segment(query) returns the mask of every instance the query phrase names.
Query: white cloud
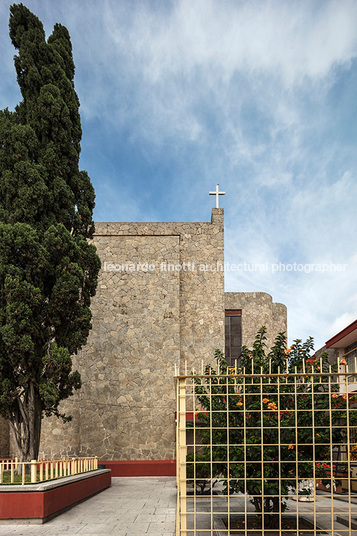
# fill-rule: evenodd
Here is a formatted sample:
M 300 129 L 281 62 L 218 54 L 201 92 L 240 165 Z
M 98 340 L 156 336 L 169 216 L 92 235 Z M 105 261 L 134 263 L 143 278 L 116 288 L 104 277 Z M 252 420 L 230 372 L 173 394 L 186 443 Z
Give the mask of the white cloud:
M 355 314 L 348 313 L 344 313 L 339 316 L 334 320 L 330 329 L 331 336 L 333 336 L 342 330 L 350 324 L 356 320 L 357 312 L 357 308 Z
M 318 79 L 325 76 L 334 65 L 349 61 L 356 51 L 355 23 L 357 16 L 357 5 L 354 1 L 336 2 L 301 2 L 293 1 L 285 3 L 278 1 L 256 2 L 240 2 L 209 0 L 182 0 L 171 5 L 173 9 L 153 12 L 150 4 L 140 3 L 135 11 L 130 9 L 130 16 L 121 9 L 117 10 L 117 3 L 106 3 L 106 23 L 112 39 L 121 49 L 125 47 L 131 51 L 131 59 L 142 57 L 145 75 L 155 81 L 171 72 L 187 73 L 198 67 L 208 67 L 219 77 L 232 76 L 237 70 L 251 72 L 258 71 L 273 72 L 282 77 L 286 85 L 302 82 L 305 76 Z M 128 25 L 123 32 L 123 18 Z
M 286 3 L 279 0 L 177 0 L 170 2 L 138 0 L 134 2 L 61 0 L 54 3 L 41 0 L 27 0 L 26 4 L 43 20 L 48 34 L 57 20 L 67 25 L 71 35 L 76 66 L 76 88 L 80 98 L 82 119 L 86 128 L 87 155 L 93 146 L 98 157 L 91 160 L 90 174 L 97 182 L 97 219 L 143 220 L 187 219 L 209 218 L 208 192 L 218 181 L 227 194 L 221 205 L 226 206 L 226 259 L 233 263 L 292 263 L 342 262 L 348 264 L 348 270 L 341 274 L 319 274 L 247 272 L 227 275 L 227 290 L 263 290 L 288 306 L 290 337 L 305 337 L 312 335 L 322 344 L 336 327 L 357 313 L 356 298 L 352 290 L 357 286 L 355 240 L 357 228 L 355 213 L 357 186 L 356 133 L 346 129 L 344 117 L 355 116 L 354 104 L 339 102 L 339 85 L 347 74 L 354 73 L 357 50 L 357 2 L 353 0 L 290 0 Z M 17 103 L 13 96 L 17 90 L 12 63 L 13 50 L 7 36 L 8 9 L 0 5 L 0 45 L 6 48 L 0 74 L 3 84 L 1 107 Z M 147 189 L 137 183 L 141 171 L 147 182 Z M 118 151 L 119 144 L 125 144 L 125 150 Z M 332 91 L 337 94 L 332 106 Z
M 152 143 L 161 143 L 168 136 L 204 143 L 206 136 L 206 126 L 201 114 L 208 110 L 213 111 L 228 137 L 237 124 L 248 98 L 253 98 L 261 110 L 265 108 L 276 123 L 276 135 L 298 123 L 299 113 L 294 107 L 295 93 L 309 85 L 315 91 L 320 92 L 321 81 L 332 85 L 336 66 L 348 67 L 357 50 L 357 39 L 354 22 L 357 17 L 357 4 L 353 2 L 246 2 L 207 0 L 182 0 L 164 5 L 142 2 L 130 3 L 106 1 L 103 9 L 92 5 L 85 18 L 87 31 L 78 38 L 75 33 L 73 39 L 76 44 L 76 55 L 89 73 L 79 85 L 82 97 L 82 113 L 89 117 L 101 116 L 118 127 L 135 121 L 135 140 L 143 138 Z M 74 8 L 67 17 L 75 29 L 78 25 L 78 20 L 83 14 L 81 3 L 74 3 Z

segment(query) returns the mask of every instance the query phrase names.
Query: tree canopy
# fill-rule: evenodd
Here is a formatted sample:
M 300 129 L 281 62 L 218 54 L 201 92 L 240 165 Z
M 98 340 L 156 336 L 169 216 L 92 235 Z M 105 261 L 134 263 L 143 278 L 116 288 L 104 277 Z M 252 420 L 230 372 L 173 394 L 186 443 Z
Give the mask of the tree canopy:
M 59 412 L 59 403 L 81 386 L 79 373 L 72 370 L 72 357 L 86 342 L 91 326 L 90 302 L 95 293 L 100 263 L 95 247 L 89 240 L 93 237 L 94 227 L 92 215 L 95 204 L 95 194 L 88 173 L 79 170 L 81 131 L 79 100 L 74 88 L 74 66 L 70 37 L 66 28 L 58 23 L 47 41 L 41 21 L 22 4 L 13 4 L 10 9 L 10 38 L 18 52 L 14 59 L 22 100 L 12 112 L 7 109 L 0 111 L 0 414 L 10 421 L 16 442 L 23 459 L 35 459 L 38 455 L 42 417 L 52 415 L 69 418 Z

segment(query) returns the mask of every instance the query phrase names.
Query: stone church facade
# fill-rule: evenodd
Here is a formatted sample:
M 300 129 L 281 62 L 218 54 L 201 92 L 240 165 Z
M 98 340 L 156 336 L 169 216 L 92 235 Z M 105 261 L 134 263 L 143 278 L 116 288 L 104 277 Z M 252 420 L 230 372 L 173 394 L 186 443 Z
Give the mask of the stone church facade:
M 251 345 L 257 330 L 263 325 L 267 326 L 270 346 L 278 332 L 286 330 L 286 309 L 284 305 L 273 303 L 271 296 L 265 293 L 224 293 L 224 209 L 214 208 L 210 222 L 184 223 L 97 223 L 94 242 L 102 262 L 97 293 L 92 302 L 93 326 L 86 347 L 73 359 L 75 367 L 80 371 L 83 384 L 81 390 L 63 404 L 63 410 L 72 415 L 72 421 L 65 424 L 54 418 L 44 420 L 40 454 L 48 456 L 71 455 L 97 455 L 102 460 L 173 460 L 175 456 L 175 394 L 173 378 L 175 364 L 183 370 L 186 361 L 189 368 L 212 361 L 215 349 L 225 350 L 225 311 L 240 318 L 237 325 L 241 331 L 240 344 Z M 3 449 L 9 448 L 3 426 Z

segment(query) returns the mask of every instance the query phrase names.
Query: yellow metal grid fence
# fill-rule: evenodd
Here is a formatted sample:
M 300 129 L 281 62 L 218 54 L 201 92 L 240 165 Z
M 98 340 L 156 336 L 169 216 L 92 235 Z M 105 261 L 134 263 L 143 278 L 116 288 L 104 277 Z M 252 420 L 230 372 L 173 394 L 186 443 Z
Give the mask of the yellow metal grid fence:
M 178 487 L 177 536 L 193 536 L 260 535 L 271 536 L 328 534 L 332 536 L 357 534 L 357 462 L 352 454 L 357 450 L 357 392 L 357 375 L 353 373 L 319 373 L 310 367 L 310 372 L 270 374 L 235 374 L 235 369 L 230 369 L 224 374 L 188 373 L 176 375 L 177 411 L 177 483 Z

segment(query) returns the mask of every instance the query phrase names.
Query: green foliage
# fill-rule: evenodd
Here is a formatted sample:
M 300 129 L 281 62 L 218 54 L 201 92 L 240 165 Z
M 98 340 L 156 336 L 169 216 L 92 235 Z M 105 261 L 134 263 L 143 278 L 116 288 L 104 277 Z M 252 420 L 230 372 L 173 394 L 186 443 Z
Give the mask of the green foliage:
M 205 494 L 212 493 L 213 488 L 218 481 L 218 479 L 214 480 L 211 477 L 211 456 L 209 450 L 206 448 L 201 448 L 199 452 L 187 454 L 187 479 L 194 479 L 196 487 L 199 491 L 200 494 Z
M 285 333 L 279 334 L 270 352 L 266 353 L 266 328 L 259 329 L 252 350 L 243 346 L 239 369 L 228 367 L 221 352 L 216 350 L 217 370 L 210 366 L 205 369 L 206 377 L 194 376 L 195 392 L 202 410 L 197 415 L 198 423 L 195 427 L 202 445 L 188 460 L 188 477 L 202 478 L 202 471 L 207 479 L 222 478 L 226 493 L 248 493 L 257 512 L 266 513 L 284 511 L 289 490 L 297 488 L 297 483 L 302 480 L 322 477 L 325 470 L 330 468 L 330 445 L 340 445 L 347 440 L 341 423 L 346 422 L 346 398 L 337 394 L 338 386 L 331 381 L 326 353 L 312 366 L 310 362 L 310 353 L 313 349 L 313 339 L 309 339 L 304 343 L 298 340 L 287 350 Z M 330 370 L 336 372 L 336 366 Z
M 81 131 L 78 98 L 74 89 L 74 66 L 70 38 L 66 28 L 56 23 L 52 34 L 46 42 L 42 22 L 21 3 L 10 7 L 10 37 L 19 54 L 15 56 L 15 68 L 23 99 L 12 113 L 7 109 L 0 111 L 0 414 L 10 420 L 23 459 L 37 458 L 42 415 L 55 415 L 69 420 L 59 409 L 60 402 L 73 394 L 81 385 L 79 372 L 72 370 L 72 357 L 86 342 L 91 326 L 90 300 L 95 293 L 100 263 L 94 246 L 87 242 L 93 237 L 94 227 L 92 216 L 95 196 L 90 179 L 85 171 L 79 171 Z

